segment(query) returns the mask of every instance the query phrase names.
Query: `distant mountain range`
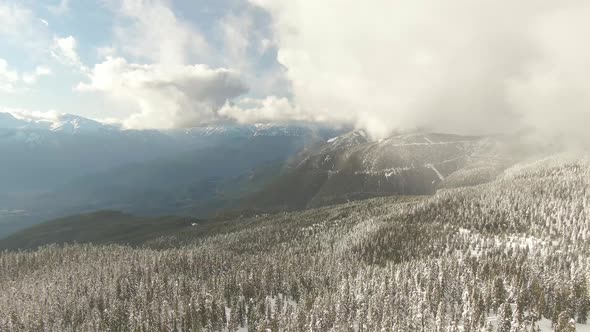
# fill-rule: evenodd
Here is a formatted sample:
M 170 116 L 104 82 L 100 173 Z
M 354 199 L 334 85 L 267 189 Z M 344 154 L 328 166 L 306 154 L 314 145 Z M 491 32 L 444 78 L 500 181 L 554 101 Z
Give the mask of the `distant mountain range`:
M 491 181 L 506 168 L 525 158 L 534 148 L 521 146 L 517 137 L 480 137 L 433 133 L 398 134 L 381 140 L 373 140 L 362 130 L 337 130 L 308 124 L 292 125 L 265 124 L 249 125 L 216 125 L 164 131 L 146 130 L 129 130 L 73 115 L 60 115 L 51 120 L 0 113 L 0 153 L 3 157 L 0 172 L 0 237 L 37 223 L 59 217 L 102 210 L 108 210 L 147 216 L 170 215 L 204 218 L 229 218 L 239 215 L 251 215 L 304 209 L 375 197 L 433 195 L 438 189 L 471 186 Z
M 313 133 L 334 133 L 341 132 L 321 126 L 310 124 L 285 124 L 263 123 L 249 125 L 231 124 L 218 124 L 182 129 L 164 130 L 160 131 L 154 130 L 126 130 L 116 124 L 108 124 L 71 114 L 57 114 L 53 117 L 48 116 L 42 117 L 31 115 L 14 114 L 0 111 L 0 129 L 17 130 L 21 132 L 42 131 L 47 131 L 74 134 L 107 133 L 122 135 L 151 135 L 158 134 L 180 138 L 185 137 L 209 137 L 213 136 L 234 137 L 275 136 L 307 136 Z
M 72 114 L 56 114 L 54 118 L 50 117 L 39 117 L 31 115 L 16 115 L 9 113 L 0 113 L 0 129 L 7 129 L 34 130 L 48 130 L 56 132 L 77 133 L 85 133 L 101 131 L 114 131 L 119 130 L 119 126 L 110 125 Z
M 31 224 L 72 213 L 79 213 L 105 209 L 115 209 L 142 214 L 171 213 L 206 215 L 213 210 L 226 204 L 230 198 L 250 192 L 249 185 L 256 189 L 263 183 L 245 183 L 243 179 L 257 167 L 268 168 L 269 162 L 277 172 L 287 159 L 303 149 L 342 132 L 313 125 L 291 125 L 269 124 L 245 125 L 216 125 L 166 131 L 144 130 L 125 130 L 120 127 L 69 114 L 58 115 L 51 119 L 0 113 L 0 153 L 3 157 L 0 168 L 0 236 Z M 240 189 L 227 184 L 232 180 L 241 181 Z M 218 192 L 219 185 L 225 188 L 223 193 Z

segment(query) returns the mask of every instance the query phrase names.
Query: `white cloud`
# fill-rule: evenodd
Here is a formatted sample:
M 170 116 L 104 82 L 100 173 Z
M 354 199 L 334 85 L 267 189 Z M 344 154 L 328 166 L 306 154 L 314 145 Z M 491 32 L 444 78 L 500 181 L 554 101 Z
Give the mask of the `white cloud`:
M 239 70 L 243 77 L 250 85 L 252 95 L 257 97 L 271 95 L 287 95 L 289 87 L 282 66 L 261 57 L 274 46 L 270 39 L 268 28 L 260 17 L 260 10 L 253 7 L 247 7 L 241 11 L 228 13 L 217 22 L 217 34 L 222 42 L 222 47 L 219 53 L 219 58 L 226 64 Z
M 590 87 L 584 80 L 590 76 L 590 48 L 586 40 L 590 32 L 588 1 L 568 0 L 555 2 L 531 0 L 513 1 L 484 0 L 475 2 L 471 0 L 373 0 L 366 2 L 334 0 L 250 0 L 268 11 L 273 17 L 274 41 L 278 48 L 278 61 L 285 66 L 292 85 L 294 104 L 310 118 L 331 118 L 335 121 L 348 122 L 367 129 L 375 136 L 384 136 L 395 130 L 422 128 L 444 131 L 476 133 L 510 130 L 528 126 L 558 134 L 570 131 L 583 132 L 582 126 L 588 123 Z M 286 119 L 291 116 L 291 110 L 287 108 Z M 565 110 L 566 117 L 558 115 Z
M 144 65 L 129 63 L 124 59 L 108 57 L 103 63 L 95 65 L 90 74 L 90 82 L 78 84 L 77 90 L 83 92 L 99 92 L 117 101 L 136 106 L 132 113 L 122 120 L 125 127 L 132 128 L 158 128 L 163 129 L 192 126 L 218 120 L 217 112 L 228 100 L 245 93 L 247 89 L 237 73 L 227 69 L 212 69 L 205 65 L 172 65 L 156 64 Z
M 245 98 L 241 100 L 236 104 L 226 103 L 221 109 L 218 114 L 223 117 L 233 120 L 243 124 L 275 122 L 302 121 L 314 121 L 321 122 L 325 120 L 321 118 L 310 118 L 308 114 L 304 112 L 298 107 L 294 105 L 286 98 L 281 98 L 274 96 L 269 96 L 263 99 L 259 99 Z
M 52 72 L 50 68 L 43 66 L 37 66 L 34 71 L 22 74 L 23 75 L 19 74 L 17 70 L 9 68 L 9 65 L 6 60 L 0 58 L 0 92 L 11 93 L 15 93 L 21 90 L 19 86 L 21 82 L 26 84 L 31 85 L 37 82 L 38 78 L 52 74 Z
M 18 119 L 33 122 L 45 121 L 52 122 L 59 120 L 61 113 L 54 110 L 42 111 L 33 111 L 25 109 L 8 108 L 0 106 L 0 112 L 9 113 Z
M 52 72 L 51 68 L 44 66 L 37 66 L 34 71 L 27 73 L 23 74 L 22 77 L 22 81 L 27 84 L 33 84 L 37 82 L 39 78 L 44 76 L 48 76 L 52 74 Z
M 17 71 L 9 68 L 6 60 L 0 58 L 0 92 L 11 93 L 15 92 L 16 88 L 15 84 L 19 81 L 19 75 Z
M 119 16 L 123 19 L 115 29 L 118 45 L 123 51 L 137 59 L 152 62 L 177 65 L 193 63 L 197 60 L 201 60 L 210 53 L 207 41 L 197 29 L 189 23 L 177 17 L 170 7 L 169 1 L 159 0 L 123 0 L 121 1 L 112 1 L 111 6 Z
M 519 112 L 523 123 L 542 132 L 564 139 L 575 140 L 574 143 L 582 145 L 590 143 L 590 132 L 587 127 L 590 122 L 590 86 L 587 81 L 590 76 L 590 48 L 582 41 L 590 32 L 590 24 L 587 19 L 590 15 L 590 4 L 551 12 L 537 18 L 530 27 L 531 40 L 535 44 L 536 57 L 528 63 L 522 75 L 510 82 L 507 89 L 511 103 Z
M 77 52 L 77 43 L 76 39 L 72 35 L 67 37 L 54 37 L 53 41 L 53 45 L 51 51 L 52 56 L 62 64 L 79 68 L 83 68 L 81 61 Z

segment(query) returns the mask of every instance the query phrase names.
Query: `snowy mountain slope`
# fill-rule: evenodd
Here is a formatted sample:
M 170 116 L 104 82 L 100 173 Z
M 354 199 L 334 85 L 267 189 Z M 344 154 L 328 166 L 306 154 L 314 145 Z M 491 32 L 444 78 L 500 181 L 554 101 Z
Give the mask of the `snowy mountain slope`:
M 34 252 L 2 252 L 0 258 L 0 329 L 26 331 L 42 325 L 49 330 L 96 330 L 95 326 L 108 326 L 114 330 L 124 329 L 157 330 L 164 326 L 198 330 L 205 326 L 212 331 L 263 330 L 282 331 L 538 331 L 588 331 L 590 307 L 590 260 L 588 239 L 590 234 L 590 158 L 556 156 L 516 164 L 501 173 L 491 182 L 469 187 L 443 189 L 428 197 L 384 197 L 301 211 L 172 228 L 161 239 L 144 238 L 143 247 L 77 245 L 44 247 Z M 39 306 L 58 309 L 29 313 Z M 80 238 L 86 242 L 92 228 Z M 71 226 L 77 217 L 70 217 L 67 226 Z
M 292 161 L 283 176 L 263 190 L 245 202 L 245 206 L 255 209 L 295 209 L 344 202 L 354 199 L 391 195 L 432 195 L 438 188 L 460 186 L 490 181 L 506 167 L 512 164 L 518 159 L 502 152 L 498 139 L 486 137 L 474 137 L 431 133 L 426 135 L 422 133 L 399 135 L 377 141 L 371 141 L 363 131 L 355 131 L 328 139 L 325 143 L 304 152 Z
M 50 125 L 49 130 L 54 131 L 65 132 L 74 134 L 82 132 L 94 132 L 102 130 L 113 131 L 120 130 L 116 126 L 108 125 L 92 120 L 78 116 L 70 114 L 63 114 L 54 122 Z

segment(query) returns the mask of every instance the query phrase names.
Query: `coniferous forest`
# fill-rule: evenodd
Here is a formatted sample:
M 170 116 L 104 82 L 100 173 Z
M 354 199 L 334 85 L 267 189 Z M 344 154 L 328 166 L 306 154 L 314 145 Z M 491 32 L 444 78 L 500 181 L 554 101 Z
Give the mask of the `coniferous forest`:
M 305 211 L 261 216 L 222 222 L 224 226 L 201 231 L 198 225 L 145 243 L 141 246 L 75 244 L 46 246 L 30 251 L 5 251 L 0 254 L 0 331 L 379 331 L 496 331 L 501 332 L 572 331 L 588 329 L 590 308 L 590 159 L 553 157 L 534 162 L 522 163 L 508 169 L 491 182 L 470 187 L 439 190 L 434 196 L 424 196 L 379 198 Z

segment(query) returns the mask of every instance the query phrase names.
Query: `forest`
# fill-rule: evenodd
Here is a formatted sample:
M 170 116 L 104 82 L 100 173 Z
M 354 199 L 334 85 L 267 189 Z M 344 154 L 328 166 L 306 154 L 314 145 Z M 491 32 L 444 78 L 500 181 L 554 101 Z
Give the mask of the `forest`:
M 197 226 L 151 240 L 141 246 L 76 244 L 50 245 L 23 251 L 4 251 L 0 253 L 0 331 L 355 331 L 515 332 L 588 330 L 590 305 L 590 158 L 560 155 L 518 164 L 506 170 L 493 181 L 475 186 L 441 189 L 433 196 L 391 196 L 296 212 L 256 216 L 224 222 L 224 226 L 202 230 Z

